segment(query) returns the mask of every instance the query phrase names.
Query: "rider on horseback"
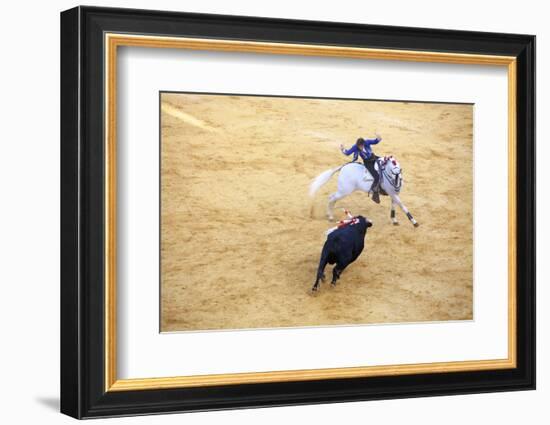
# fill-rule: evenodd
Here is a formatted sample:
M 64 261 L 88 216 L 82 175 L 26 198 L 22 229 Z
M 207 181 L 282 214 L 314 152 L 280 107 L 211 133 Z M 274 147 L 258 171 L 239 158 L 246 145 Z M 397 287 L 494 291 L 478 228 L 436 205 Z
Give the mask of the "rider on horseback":
M 379 191 L 379 175 L 375 168 L 375 163 L 378 158 L 373 152 L 371 146 L 379 143 L 383 138 L 377 133 L 375 139 L 368 139 L 358 138 L 355 144 L 351 148 L 346 150 L 343 145 L 339 145 L 342 153 L 349 156 L 353 153 L 353 161 L 357 161 L 359 155 L 363 161 L 366 168 L 373 177 L 374 181 L 371 187 L 373 201 L 380 204 Z

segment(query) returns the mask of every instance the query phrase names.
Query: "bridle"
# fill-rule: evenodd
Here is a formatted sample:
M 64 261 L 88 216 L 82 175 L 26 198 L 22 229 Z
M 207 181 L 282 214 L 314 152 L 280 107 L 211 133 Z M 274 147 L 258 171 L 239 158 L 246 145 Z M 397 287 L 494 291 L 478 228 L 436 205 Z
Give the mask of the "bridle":
M 402 180 L 401 175 L 402 171 L 401 167 L 399 173 L 396 174 L 388 170 L 389 167 L 386 166 L 387 162 L 390 159 L 387 159 L 382 162 L 382 173 L 383 175 L 386 179 L 388 183 L 392 186 L 396 193 L 399 193 L 401 189 L 402 184 Z

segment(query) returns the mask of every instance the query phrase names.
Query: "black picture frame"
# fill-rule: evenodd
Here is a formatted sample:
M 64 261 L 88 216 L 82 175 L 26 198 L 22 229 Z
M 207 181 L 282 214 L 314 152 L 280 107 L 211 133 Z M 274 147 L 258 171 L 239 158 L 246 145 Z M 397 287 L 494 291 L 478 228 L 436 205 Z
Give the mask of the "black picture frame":
M 76 418 L 81 418 L 321 403 L 535 389 L 535 36 L 527 35 L 441 30 L 263 18 L 88 7 L 77 7 L 61 13 L 61 412 Z M 111 392 L 105 392 L 104 293 L 104 156 L 104 32 L 131 33 L 289 43 L 295 43 L 441 52 L 516 56 L 517 62 L 517 367 L 512 369 L 288 382 Z

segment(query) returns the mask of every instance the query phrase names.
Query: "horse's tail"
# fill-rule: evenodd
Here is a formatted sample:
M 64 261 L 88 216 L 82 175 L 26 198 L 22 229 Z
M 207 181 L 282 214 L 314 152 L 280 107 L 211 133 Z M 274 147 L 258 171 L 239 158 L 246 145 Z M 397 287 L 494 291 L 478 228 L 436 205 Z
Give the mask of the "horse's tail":
M 313 180 L 310 185 L 309 191 L 309 195 L 313 198 L 319 189 L 330 180 L 331 177 L 344 166 L 340 166 L 333 169 L 330 169 L 322 173 Z

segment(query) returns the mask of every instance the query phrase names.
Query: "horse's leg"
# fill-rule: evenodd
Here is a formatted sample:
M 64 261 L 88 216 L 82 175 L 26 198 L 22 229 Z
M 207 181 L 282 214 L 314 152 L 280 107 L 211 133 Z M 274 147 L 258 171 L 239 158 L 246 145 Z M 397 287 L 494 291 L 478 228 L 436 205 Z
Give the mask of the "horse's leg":
M 394 194 L 390 196 L 392 196 L 392 200 L 399 205 L 402 210 L 407 216 L 410 221 L 415 227 L 419 227 L 419 224 L 401 201 L 398 195 Z
M 346 196 L 337 191 L 329 196 L 329 200 L 327 208 L 327 217 L 330 221 L 334 221 L 334 217 L 333 212 L 335 204 L 337 201 Z
M 395 205 L 396 203 L 393 197 L 391 197 L 391 210 L 390 214 L 391 220 L 393 225 L 399 225 L 399 223 L 396 217 L 395 209 Z

